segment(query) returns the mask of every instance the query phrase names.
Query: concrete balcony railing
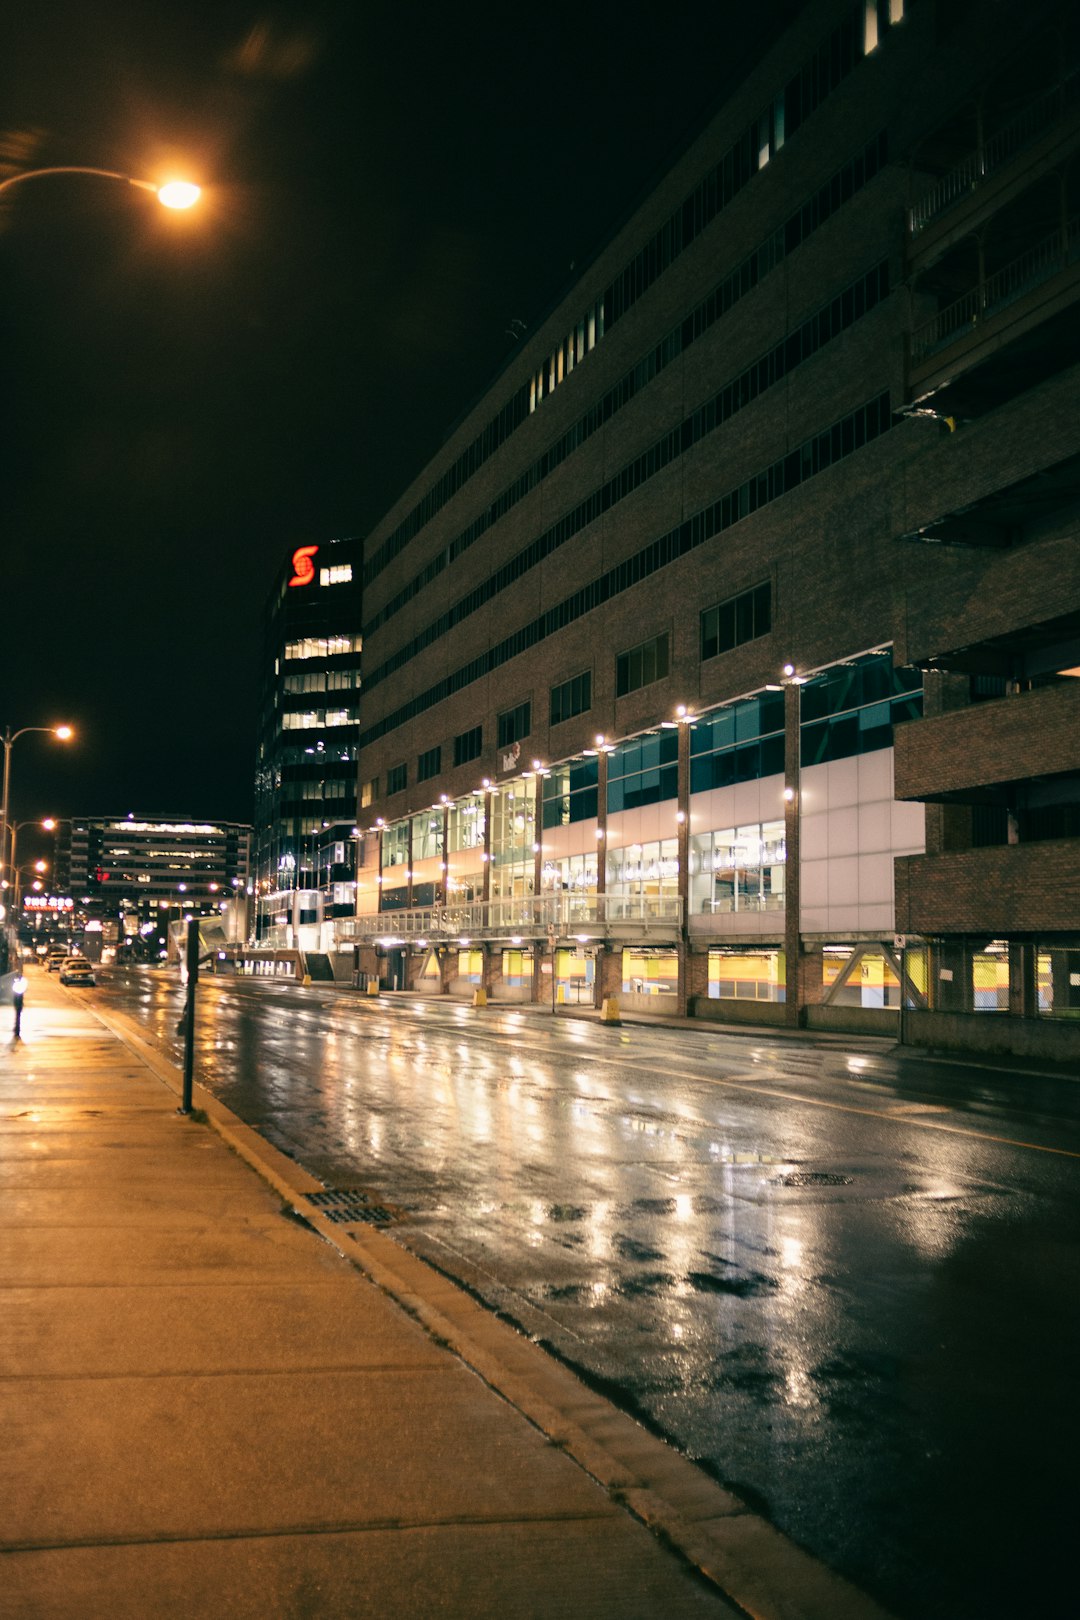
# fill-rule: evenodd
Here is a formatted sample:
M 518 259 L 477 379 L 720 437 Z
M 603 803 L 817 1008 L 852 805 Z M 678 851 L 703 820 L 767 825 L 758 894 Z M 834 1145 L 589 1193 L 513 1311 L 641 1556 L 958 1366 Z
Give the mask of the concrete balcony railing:
M 894 743 L 895 796 L 900 800 L 929 801 L 951 797 L 963 801 L 967 790 L 1068 773 L 1080 773 L 1080 679 L 978 704 L 912 721 L 895 729 Z
M 1080 840 L 1052 840 L 1019 845 L 997 846 L 932 855 L 899 857 L 894 864 L 896 929 L 904 934 L 981 936 L 987 939 L 1077 931 L 1080 901 Z
M 909 343 L 911 366 L 918 366 L 940 351 L 989 327 L 1022 298 L 1047 284 L 1080 260 L 1080 216 L 1074 216 L 1062 227 L 1029 248 L 1025 253 L 979 283 L 961 297 L 913 330 Z
M 335 933 L 339 942 L 370 942 L 386 940 L 401 942 L 529 939 L 547 941 L 552 930 L 559 941 L 585 935 L 592 939 L 669 941 L 679 938 L 682 921 L 682 901 L 677 897 L 594 895 L 572 896 L 561 894 L 384 912 L 335 921 Z
M 970 197 L 1003 171 L 1018 157 L 1075 116 L 1080 105 L 1080 75 L 1073 74 L 1024 108 L 1009 122 L 940 178 L 909 210 L 908 225 L 910 238 L 917 238 L 942 216 Z

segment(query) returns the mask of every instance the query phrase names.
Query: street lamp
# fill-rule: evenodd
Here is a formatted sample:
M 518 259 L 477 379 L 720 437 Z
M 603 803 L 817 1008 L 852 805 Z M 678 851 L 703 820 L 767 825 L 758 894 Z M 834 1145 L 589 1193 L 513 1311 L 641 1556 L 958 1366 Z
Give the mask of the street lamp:
M 0 880 L 4 877 L 14 857 L 15 834 L 9 823 L 10 775 L 11 752 L 15 742 L 23 735 L 33 732 L 46 733 L 66 742 L 73 738 L 74 732 L 70 725 L 63 724 L 56 726 L 35 726 L 23 727 L 14 732 L 7 725 L 1 739 L 4 750 L 2 793 L 0 800 Z M 8 837 L 11 829 L 11 856 L 8 855 Z
M 49 830 L 48 823 L 39 822 L 37 818 L 29 818 L 10 825 L 10 864 L 14 869 L 16 865 L 17 837 L 18 832 L 28 826 L 41 826 Z
M 43 886 L 41 879 L 43 875 L 48 869 L 48 863 L 42 859 L 31 862 L 27 862 L 14 867 L 13 904 L 12 910 L 16 925 L 18 924 L 21 893 L 21 873 L 33 872 L 35 876 L 31 883 L 31 887 L 40 892 Z
M 82 174 L 117 180 L 139 189 L 154 193 L 162 205 L 174 210 L 186 210 L 197 202 L 201 194 L 201 188 L 189 182 L 173 180 L 160 185 L 133 177 L 120 172 L 79 165 L 58 165 L 23 171 L 0 182 L 0 193 L 13 186 L 28 180 L 59 174 Z

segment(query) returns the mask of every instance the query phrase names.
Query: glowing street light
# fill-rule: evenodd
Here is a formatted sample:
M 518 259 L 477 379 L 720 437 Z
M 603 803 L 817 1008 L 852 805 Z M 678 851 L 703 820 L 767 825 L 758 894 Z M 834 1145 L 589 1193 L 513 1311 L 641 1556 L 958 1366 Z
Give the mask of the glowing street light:
M 201 188 L 193 183 L 182 181 L 171 181 L 157 188 L 158 201 L 172 210 L 185 210 L 193 206 L 198 200 L 201 194 Z
M 23 727 L 14 732 L 7 725 L 1 739 L 4 750 L 2 793 L 0 800 L 0 879 L 6 874 L 9 864 L 8 845 L 9 831 L 11 835 L 11 861 L 14 857 L 14 831 L 9 824 L 10 776 L 11 751 L 18 738 L 30 732 L 47 733 L 64 742 L 72 740 L 74 736 L 74 729 L 68 723 L 55 726 L 35 726 Z

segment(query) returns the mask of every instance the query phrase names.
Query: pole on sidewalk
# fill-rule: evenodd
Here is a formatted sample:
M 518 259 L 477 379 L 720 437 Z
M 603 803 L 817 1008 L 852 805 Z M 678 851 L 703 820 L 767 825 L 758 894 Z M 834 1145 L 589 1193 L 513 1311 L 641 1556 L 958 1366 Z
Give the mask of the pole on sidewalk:
M 184 1047 L 182 1102 L 178 1112 L 188 1116 L 192 1111 L 196 998 L 200 953 L 199 924 L 197 918 L 193 917 L 188 922 L 186 947 L 187 994 L 183 1021 Z

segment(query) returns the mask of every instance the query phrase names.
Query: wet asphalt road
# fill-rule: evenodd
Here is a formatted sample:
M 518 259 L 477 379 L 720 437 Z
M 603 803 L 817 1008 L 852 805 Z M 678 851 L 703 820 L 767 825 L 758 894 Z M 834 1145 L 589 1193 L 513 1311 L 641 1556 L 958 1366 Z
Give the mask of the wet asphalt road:
M 333 989 L 201 979 L 196 1075 L 236 1112 L 331 1187 L 360 1188 L 401 1212 L 392 1235 L 467 1285 L 767 1514 L 780 1528 L 883 1601 L 903 1620 L 1000 1620 L 1075 1612 L 1072 1565 L 1080 1460 L 1077 1385 L 1080 1337 L 1080 1084 L 898 1057 L 887 1042 L 818 1043 L 702 1030 L 614 1029 L 545 1013 L 356 997 Z M 103 974 L 97 996 L 137 1016 L 176 1052 L 180 987 L 161 971 Z

